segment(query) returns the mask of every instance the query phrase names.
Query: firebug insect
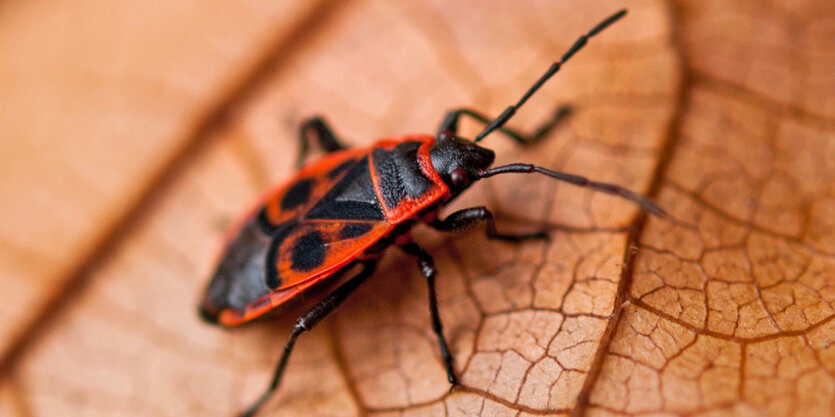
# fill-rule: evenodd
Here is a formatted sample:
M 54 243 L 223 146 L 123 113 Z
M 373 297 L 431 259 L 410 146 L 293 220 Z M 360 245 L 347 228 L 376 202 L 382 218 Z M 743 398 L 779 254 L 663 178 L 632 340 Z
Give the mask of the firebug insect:
M 200 314 L 208 321 L 226 326 L 232 326 L 249 321 L 290 300 L 312 287 L 358 265 L 362 267 L 359 273 L 342 284 L 297 320 L 285 345 L 268 388 L 257 401 L 240 415 L 252 416 L 278 387 L 297 337 L 312 328 L 336 308 L 374 271 L 376 262 L 386 248 L 394 244 L 415 259 L 428 284 L 431 321 L 450 384 L 457 385 L 452 356 L 445 339 L 438 310 L 435 286 L 436 269 L 432 257 L 410 238 L 410 228 L 420 221 L 440 231 L 461 231 L 482 222 L 486 223 L 488 238 L 516 241 L 547 238 L 546 232 L 513 235 L 497 232 L 491 211 L 482 206 L 462 209 L 440 219 L 440 210 L 475 181 L 501 174 L 516 173 L 536 173 L 573 184 L 616 195 L 634 202 L 647 212 L 662 217 L 668 216 L 661 208 L 645 197 L 621 187 L 524 163 L 516 163 L 490 168 L 495 158 L 494 152 L 477 144 L 496 130 L 523 145 L 541 138 L 568 113 L 565 107 L 558 109 L 554 116 L 529 135 L 504 126 L 530 97 L 594 36 L 624 16 L 627 10 L 621 10 L 601 22 L 584 35 L 530 87 L 516 104 L 509 106 L 498 118 L 492 119 L 475 110 L 460 108 L 447 112 L 435 135 L 416 135 L 381 140 L 366 148 L 346 149 L 323 119 L 316 117 L 306 120 L 301 126 L 300 164 L 306 154 L 308 137 L 315 137 L 328 155 L 303 167 L 295 176 L 269 193 L 258 209 L 248 215 L 233 232 L 201 303 Z M 487 125 L 472 141 L 456 136 L 458 123 L 463 115 Z

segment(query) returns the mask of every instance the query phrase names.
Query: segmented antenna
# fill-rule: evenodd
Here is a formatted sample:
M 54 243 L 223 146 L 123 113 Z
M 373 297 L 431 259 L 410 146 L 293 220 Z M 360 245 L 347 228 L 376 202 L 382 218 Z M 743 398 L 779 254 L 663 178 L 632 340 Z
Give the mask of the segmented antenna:
M 626 15 L 627 10 L 623 9 L 607 18 L 598 24 L 587 33 L 578 38 L 570 49 L 544 73 L 522 97 L 516 104 L 509 107 L 500 115 L 486 126 L 483 131 L 475 137 L 474 142 L 478 142 L 495 130 L 503 127 L 506 122 L 511 119 L 517 110 L 550 78 L 561 69 L 562 65 L 566 62 L 577 52 L 584 47 L 589 39 Z
M 642 195 L 620 186 L 612 184 L 594 181 L 584 177 L 552 170 L 530 164 L 522 163 L 514 163 L 485 170 L 480 172 L 478 176 L 479 180 L 497 175 L 511 173 L 542 174 L 558 180 L 597 191 L 602 192 L 620 197 L 638 204 L 644 211 L 664 219 L 671 220 L 675 220 L 665 210 L 648 198 Z

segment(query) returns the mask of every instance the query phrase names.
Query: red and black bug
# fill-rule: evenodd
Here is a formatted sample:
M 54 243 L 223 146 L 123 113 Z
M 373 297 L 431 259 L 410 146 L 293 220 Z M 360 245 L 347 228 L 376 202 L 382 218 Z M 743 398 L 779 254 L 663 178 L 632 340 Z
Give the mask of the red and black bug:
M 521 144 L 531 143 L 541 138 L 568 113 L 561 107 L 551 119 L 528 135 L 504 126 L 514 113 L 592 37 L 625 15 L 624 9 L 606 19 L 576 41 L 573 46 L 536 81 L 515 105 L 510 106 L 497 118 L 491 119 L 474 110 L 464 108 L 448 111 L 435 135 L 418 135 L 382 140 L 367 148 L 346 150 L 326 123 L 319 117 L 308 120 L 301 125 L 301 162 L 306 154 L 308 137 L 314 136 L 329 155 L 304 167 L 291 179 L 271 192 L 256 211 L 252 213 L 235 229 L 205 294 L 199 311 L 206 320 L 226 326 L 233 326 L 253 319 L 357 264 L 363 266 L 359 273 L 345 282 L 297 320 L 281 355 L 268 390 L 241 415 L 252 416 L 279 385 L 286 364 L 298 336 L 313 327 L 330 313 L 374 271 L 376 261 L 385 249 L 393 244 L 415 258 L 428 283 L 431 320 L 450 384 L 457 385 L 453 362 L 439 316 L 434 283 L 436 271 L 432 257 L 410 238 L 410 228 L 421 221 L 438 230 L 457 231 L 485 222 L 489 238 L 516 241 L 547 238 L 546 232 L 514 235 L 497 232 L 491 212 L 482 206 L 459 210 L 441 219 L 438 214 L 444 206 L 477 180 L 505 173 L 537 173 L 584 187 L 620 196 L 636 203 L 647 212 L 664 217 L 666 213 L 647 198 L 621 187 L 524 163 L 517 163 L 491 168 L 495 153 L 476 144 L 492 132 L 498 131 Z M 472 141 L 455 135 L 462 115 L 487 125 Z

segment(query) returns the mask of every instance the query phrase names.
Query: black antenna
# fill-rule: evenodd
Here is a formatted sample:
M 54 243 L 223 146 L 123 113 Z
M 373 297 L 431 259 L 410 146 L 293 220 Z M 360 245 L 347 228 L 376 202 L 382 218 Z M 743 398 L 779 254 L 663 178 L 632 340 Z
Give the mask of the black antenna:
M 582 187 L 614 195 L 636 203 L 645 211 L 661 218 L 671 220 L 675 220 L 667 212 L 647 197 L 620 186 L 611 184 L 594 181 L 584 177 L 552 170 L 529 164 L 523 163 L 514 163 L 489 169 L 482 171 L 478 174 L 478 179 L 488 178 L 495 175 L 511 173 L 536 173 L 543 174 L 552 178 Z
M 561 69 L 561 66 L 566 62 L 577 52 L 584 47 L 589 39 L 603 30 L 627 14 L 627 9 L 623 9 L 604 20 L 594 27 L 586 34 L 577 39 L 572 47 L 561 57 L 559 61 L 553 63 L 551 66 L 522 97 L 516 104 L 509 107 L 499 116 L 487 125 L 482 132 L 475 137 L 474 142 L 478 142 L 495 130 L 503 127 L 506 122 L 512 118 L 516 111 L 520 107 L 550 78 Z

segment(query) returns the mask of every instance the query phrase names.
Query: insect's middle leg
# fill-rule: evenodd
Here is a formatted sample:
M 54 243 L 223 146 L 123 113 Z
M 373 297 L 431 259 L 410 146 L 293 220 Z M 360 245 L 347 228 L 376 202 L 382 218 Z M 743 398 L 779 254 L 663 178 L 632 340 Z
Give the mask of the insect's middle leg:
M 524 133 L 508 127 L 502 127 L 497 130 L 520 144 L 527 144 L 535 142 L 544 137 L 557 125 L 563 120 L 571 114 L 572 108 L 567 105 L 562 105 L 557 108 L 549 119 L 545 121 L 530 133 Z M 492 119 L 474 109 L 460 108 L 448 112 L 439 126 L 437 132 L 436 138 L 440 138 L 441 135 L 450 132 L 457 135 L 458 129 L 458 124 L 461 116 L 469 116 L 477 121 L 486 125 L 493 121 Z
M 363 270 L 348 281 L 344 283 L 306 313 L 298 318 L 285 345 L 275 369 L 273 377 L 267 389 L 255 403 L 242 413 L 239 417 L 252 417 L 263 404 L 279 386 L 290 355 L 294 347 L 297 338 L 303 333 L 310 330 L 334 310 L 363 282 L 372 274 L 376 266 L 374 262 L 363 263 Z
M 398 245 L 406 253 L 416 257 L 420 271 L 423 274 L 427 281 L 429 292 L 429 302 L 433 331 L 435 333 L 439 346 L 442 358 L 446 368 L 448 380 L 451 385 L 451 389 L 455 387 L 458 383 L 454 372 L 453 359 L 443 332 L 443 326 L 440 318 L 435 287 L 435 278 L 437 271 L 435 267 L 433 259 L 429 253 L 413 242 Z
M 305 120 L 300 127 L 300 148 L 297 160 L 297 169 L 302 166 L 309 150 L 308 148 L 311 135 L 316 139 L 319 145 L 328 153 L 346 149 L 348 147 L 340 142 L 333 130 L 321 117 L 316 116 Z
M 460 210 L 452 213 L 443 219 L 438 219 L 429 224 L 434 228 L 443 231 L 456 231 L 465 230 L 481 222 L 486 222 L 487 229 L 486 230 L 488 238 L 516 242 L 532 239 L 547 239 L 548 235 L 546 231 L 521 234 L 508 234 L 497 232 L 493 215 L 485 206 L 478 206 Z

